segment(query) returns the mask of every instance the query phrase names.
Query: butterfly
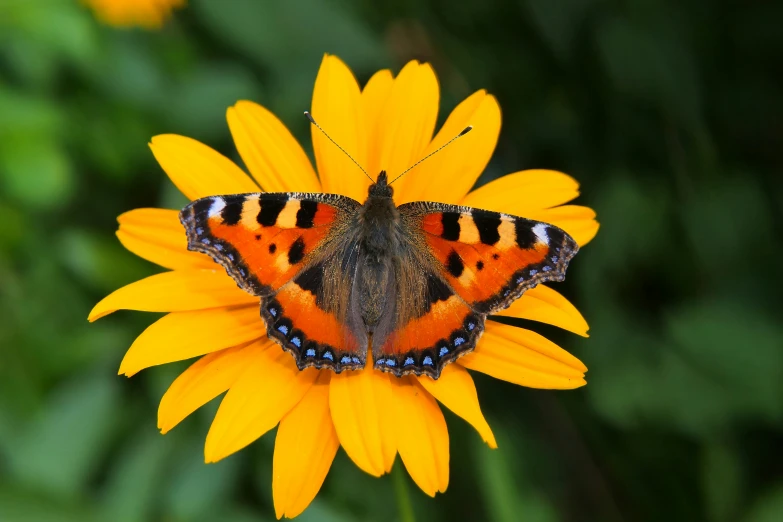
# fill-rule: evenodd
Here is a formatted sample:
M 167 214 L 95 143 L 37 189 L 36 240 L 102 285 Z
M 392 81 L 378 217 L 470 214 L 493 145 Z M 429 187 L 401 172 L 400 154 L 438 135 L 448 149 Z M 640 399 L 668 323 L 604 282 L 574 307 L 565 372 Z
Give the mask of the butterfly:
M 563 281 L 569 262 L 579 247 L 567 233 L 553 225 L 492 211 L 433 202 L 417 201 L 396 206 L 386 172 L 382 170 L 370 186 L 364 204 L 343 195 L 320 193 L 254 193 L 205 197 L 194 201 L 181 210 L 180 219 L 185 228 L 189 250 L 207 254 L 224 267 L 240 288 L 260 298 L 260 312 L 269 336 L 294 356 L 298 368 L 328 368 L 336 372 L 364 368 L 370 348 L 374 368 L 400 376 L 408 374 L 425 375 L 437 379 L 446 365 L 473 350 L 482 333 L 487 316 L 509 306 L 527 290 L 545 281 Z

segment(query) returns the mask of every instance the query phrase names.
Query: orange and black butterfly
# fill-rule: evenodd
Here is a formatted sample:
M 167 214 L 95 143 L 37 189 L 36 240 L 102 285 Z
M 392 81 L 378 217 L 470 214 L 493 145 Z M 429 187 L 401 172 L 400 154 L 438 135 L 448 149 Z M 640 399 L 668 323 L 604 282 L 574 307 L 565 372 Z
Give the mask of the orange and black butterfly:
M 472 351 L 483 331 L 487 315 L 506 308 L 526 291 L 544 281 L 563 281 L 568 264 L 579 248 L 568 234 L 553 225 L 490 211 L 432 202 L 414 202 L 396 206 L 386 173 L 382 171 L 370 187 L 364 204 L 342 195 L 317 193 L 257 193 L 208 197 L 196 200 L 183 209 L 179 217 L 186 229 L 189 249 L 207 254 L 227 270 L 241 288 L 259 297 L 268 335 L 294 356 L 300 370 L 311 366 L 339 371 L 363 368 L 370 345 L 374 367 L 401 376 L 406 374 L 427 375 L 437 379 L 445 365 Z

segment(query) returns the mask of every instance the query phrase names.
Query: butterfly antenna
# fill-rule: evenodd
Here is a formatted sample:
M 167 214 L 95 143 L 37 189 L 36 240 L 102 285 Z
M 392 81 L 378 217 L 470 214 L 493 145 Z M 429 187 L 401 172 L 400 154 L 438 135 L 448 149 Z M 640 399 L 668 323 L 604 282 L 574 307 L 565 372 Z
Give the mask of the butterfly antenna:
M 470 125 L 461 131 L 461 132 L 446 143 L 434 151 L 418 161 L 400 174 L 392 180 L 389 184 L 390 185 L 405 174 L 413 169 L 420 164 L 426 160 L 439 152 L 445 148 L 459 138 L 463 136 L 472 130 L 474 126 Z
M 322 127 L 317 123 L 309 112 L 310 111 L 304 111 L 304 114 L 309 121 L 321 132 L 341 151 L 366 175 L 373 183 L 376 182 L 372 178 L 360 164 L 344 149 L 334 140 L 330 137 Z

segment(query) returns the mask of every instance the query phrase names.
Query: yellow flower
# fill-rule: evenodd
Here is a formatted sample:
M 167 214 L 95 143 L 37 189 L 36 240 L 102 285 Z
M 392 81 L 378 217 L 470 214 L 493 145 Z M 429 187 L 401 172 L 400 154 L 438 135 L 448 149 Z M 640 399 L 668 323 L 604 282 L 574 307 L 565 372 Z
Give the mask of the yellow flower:
M 82 0 L 94 10 L 97 17 L 104 23 L 118 27 L 138 26 L 150 29 L 160 28 L 165 20 L 175 8 L 184 6 L 186 0 Z
M 489 447 L 496 448 L 495 439 L 481 412 L 470 369 L 520 385 L 539 388 L 568 389 L 583 386 L 586 368 L 579 360 L 537 333 L 490 321 L 476 350 L 446 367 L 439 379 L 406 376 L 401 379 L 368 367 L 360 371 L 298 370 L 292 357 L 269 339 L 259 316 L 258 299 L 239 290 L 233 280 L 207 256 L 187 250 L 185 234 L 175 210 L 137 209 L 119 216 L 118 238 L 129 251 L 171 270 L 128 285 L 105 298 L 90 313 L 91 322 L 120 308 L 169 313 L 146 329 L 131 346 L 121 364 L 120 373 L 130 376 L 151 366 L 202 356 L 169 387 L 159 407 L 159 427 L 164 434 L 196 409 L 227 390 L 206 439 L 205 460 L 213 463 L 243 448 L 279 424 L 273 458 L 273 495 L 277 517 L 294 517 L 306 508 L 319 490 L 340 444 L 359 468 L 376 477 L 390 471 L 397 453 L 414 481 L 429 496 L 446 490 L 449 478 L 449 444 L 446 424 L 438 402 L 472 424 Z M 399 180 L 394 189 L 398 204 L 413 200 L 434 200 L 505 212 L 551 223 L 565 229 L 583 246 L 598 230 L 591 208 L 563 204 L 578 196 L 578 183 L 562 173 L 544 170 L 522 171 L 508 175 L 469 192 L 489 160 L 497 141 L 501 123 L 500 110 L 495 98 L 481 89 L 462 102 L 432 139 L 439 103 L 439 87 L 431 66 L 410 61 L 395 78 L 389 70 L 379 71 L 362 90 L 349 69 L 336 57 L 326 55 L 317 76 L 312 103 L 313 117 L 370 172 L 398 173 L 472 123 L 474 130 Z M 263 190 L 333 192 L 364 200 L 369 183 L 361 171 L 314 127 L 312 137 L 319 176 L 298 142 L 272 113 L 255 103 L 243 101 L 228 109 L 227 120 L 238 150 L 253 179 L 223 155 L 192 139 L 174 135 L 155 136 L 150 145 L 154 155 L 176 186 L 189 198 Z M 588 326 L 576 308 L 557 292 L 542 285 L 528 291 L 501 315 L 541 321 L 586 336 Z

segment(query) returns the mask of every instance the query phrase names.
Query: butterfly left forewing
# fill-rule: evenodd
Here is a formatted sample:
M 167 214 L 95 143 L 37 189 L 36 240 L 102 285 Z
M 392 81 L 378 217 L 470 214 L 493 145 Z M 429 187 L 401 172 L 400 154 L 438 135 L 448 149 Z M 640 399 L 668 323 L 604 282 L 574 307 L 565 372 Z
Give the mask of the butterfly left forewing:
M 358 207 L 358 203 L 348 198 L 332 195 L 312 193 L 253 193 L 207 197 L 192 202 L 181 211 L 180 218 L 186 230 L 189 249 L 207 254 L 224 267 L 241 287 L 254 295 L 263 296 L 272 294 L 304 268 L 308 255 L 321 246 L 335 226 Z

